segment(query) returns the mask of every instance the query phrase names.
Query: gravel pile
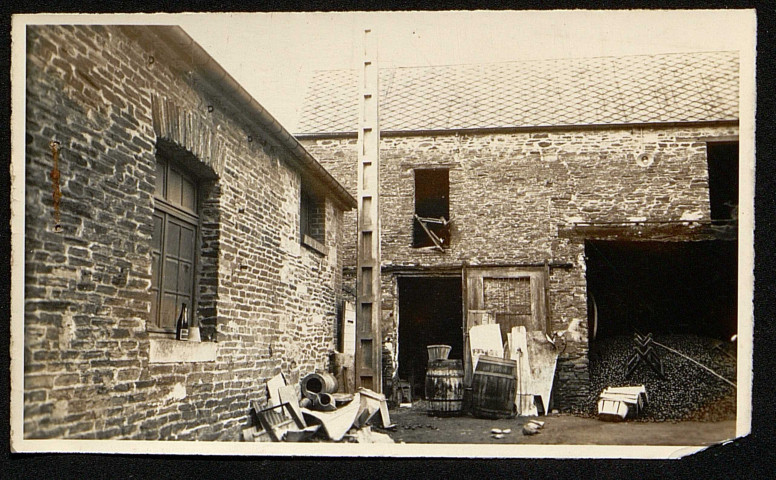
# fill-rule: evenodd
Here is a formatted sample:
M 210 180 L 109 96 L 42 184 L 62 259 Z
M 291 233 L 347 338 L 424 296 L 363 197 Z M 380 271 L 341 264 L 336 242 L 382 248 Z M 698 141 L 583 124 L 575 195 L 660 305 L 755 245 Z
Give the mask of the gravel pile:
M 735 388 L 684 358 L 658 346 L 653 347 L 662 361 L 666 381 L 662 379 L 644 362 L 626 380 L 625 375 L 626 365 L 635 344 L 632 337 L 611 337 L 591 344 L 590 359 L 591 392 L 585 410 L 576 413 L 593 416 L 597 414 L 597 398 L 606 386 L 646 385 L 649 403 L 637 420 L 650 421 L 681 420 L 712 421 L 735 419 L 736 407 Z M 714 348 L 717 340 L 691 335 L 655 335 L 654 340 L 686 355 L 734 383 L 736 379 L 736 361 Z

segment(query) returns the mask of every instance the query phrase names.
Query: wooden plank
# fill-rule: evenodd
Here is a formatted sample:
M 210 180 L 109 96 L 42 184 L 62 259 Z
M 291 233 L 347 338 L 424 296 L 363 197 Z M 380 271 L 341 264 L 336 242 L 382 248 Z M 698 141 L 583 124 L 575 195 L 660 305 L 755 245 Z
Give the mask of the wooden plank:
M 290 411 L 296 423 L 299 428 L 304 428 L 307 426 L 304 420 L 299 403 L 295 387 L 292 385 L 284 385 L 278 389 L 278 396 L 280 403 L 284 403 L 289 405 Z
M 278 394 L 278 389 L 288 384 L 287 383 L 282 373 L 280 373 L 268 380 L 266 385 L 268 393 L 269 401 L 269 405 L 272 406 L 277 405 L 281 403 Z
M 530 364 L 531 372 L 531 389 L 533 394 L 541 396 L 545 412 L 549 409 L 549 405 L 554 377 L 556 369 L 558 354 L 554 347 L 546 339 L 543 332 L 539 331 L 527 332 L 527 340 L 528 354 L 531 360 Z
M 476 371 L 477 360 L 482 354 L 499 358 L 504 358 L 504 353 L 503 344 L 500 327 L 496 324 L 489 324 L 487 325 L 480 325 L 472 327 L 469 331 L 470 347 L 470 352 L 472 360 L 472 368 Z
M 510 358 L 517 360 L 517 383 L 515 404 L 517 405 L 519 415 L 524 416 L 535 416 L 539 414 L 534 399 L 534 394 L 533 381 L 531 373 L 531 364 L 527 342 L 527 333 L 525 327 L 520 326 L 513 328 L 509 336 L 510 337 L 508 354 Z

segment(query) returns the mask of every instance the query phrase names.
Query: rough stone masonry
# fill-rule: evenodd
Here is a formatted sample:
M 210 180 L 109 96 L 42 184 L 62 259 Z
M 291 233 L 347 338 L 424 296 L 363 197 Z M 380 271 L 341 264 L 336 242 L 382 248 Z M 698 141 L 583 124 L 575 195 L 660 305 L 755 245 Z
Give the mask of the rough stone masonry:
M 734 125 L 639 126 L 549 129 L 536 128 L 514 133 L 477 133 L 439 132 L 433 135 L 392 133 L 382 137 L 380 178 L 383 272 L 383 336 L 393 343 L 388 350 L 397 352 L 398 318 L 397 277 L 421 269 L 428 274 L 460 270 L 463 265 L 524 265 L 530 270 L 546 261 L 551 265 L 549 279 L 549 310 L 553 332 L 566 332 L 567 347 L 559 360 L 554 395 L 555 405 L 565 411 L 585 402 L 589 387 L 587 346 L 588 342 L 584 239 L 597 237 L 575 232 L 574 225 L 582 222 L 709 221 L 709 188 L 705 138 L 737 135 L 738 127 Z M 449 168 L 449 212 L 453 219 L 450 248 L 442 252 L 412 247 L 414 200 L 414 170 L 421 168 Z M 351 191 L 355 192 L 356 139 L 343 135 L 300 135 L 309 151 Z M 354 213 L 345 216 L 345 265 L 355 265 Z M 653 235 L 639 227 L 613 237 L 622 240 L 644 240 Z M 672 233 L 672 241 L 698 240 L 704 237 L 695 228 Z M 640 151 L 650 154 L 649 163 L 637 161 Z
M 265 381 L 282 371 L 292 382 L 310 371 L 327 368 L 336 333 L 336 308 L 342 289 L 343 210 L 355 206 L 352 198 L 318 186 L 316 245 L 300 242 L 300 192 L 323 174 L 311 174 L 291 152 L 217 92 L 219 79 L 179 51 L 188 47 L 161 41 L 158 32 L 169 32 L 172 27 L 27 26 L 24 390 L 24 434 L 26 438 L 86 438 L 234 440 L 247 420 L 249 400 L 265 397 Z M 198 191 L 194 323 L 202 328 L 202 344 L 176 342 L 169 334 L 152 332 L 152 256 L 158 175 L 157 156 L 162 143 L 179 154 Z M 55 228 L 53 189 L 60 187 L 59 228 Z M 52 179 L 53 160 L 51 142 L 58 142 L 58 179 Z

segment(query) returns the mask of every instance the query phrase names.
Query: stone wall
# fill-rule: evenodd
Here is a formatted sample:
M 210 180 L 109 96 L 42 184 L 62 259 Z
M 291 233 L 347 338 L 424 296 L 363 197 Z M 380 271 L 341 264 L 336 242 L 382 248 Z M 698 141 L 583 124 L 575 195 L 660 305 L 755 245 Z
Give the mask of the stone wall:
M 563 332 L 568 343 L 559 363 L 555 404 L 565 409 L 584 400 L 588 383 L 587 360 L 587 317 L 584 248 L 584 238 L 558 234 L 560 230 L 579 222 L 622 222 L 680 220 L 709 220 L 708 176 L 705 146 L 700 137 L 738 135 L 736 126 L 657 126 L 647 127 L 610 127 L 495 134 L 455 134 L 432 136 L 387 136 L 381 140 L 381 210 L 383 271 L 424 268 L 428 272 L 466 265 L 541 265 L 544 261 L 556 266 L 549 269 L 550 318 L 555 332 Z M 411 248 L 414 205 L 414 168 L 449 167 L 450 211 L 453 221 L 450 248 L 443 252 Z M 352 138 L 304 139 L 305 146 L 351 193 L 356 194 L 356 140 Z M 345 265 L 355 265 L 355 217 L 352 213 L 345 218 Z M 395 310 L 395 283 L 383 280 L 384 319 Z M 386 323 L 383 334 L 396 339 L 396 317 Z
M 310 371 L 328 368 L 329 355 L 335 344 L 336 304 L 341 299 L 343 213 L 330 198 L 326 198 L 324 253 L 300 244 L 299 214 L 301 178 L 282 149 L 269 147 L 223 109 L 218 98 L 207 98 L 189 72 L 179 71 L 163 52 L 145 49 L 117 27 L 85 26 L 31 26 L 27 27 L 26 193 L 25 227 L 24 434 L 26 438 L 90 438 L 236 440 L 241 427 L 247 423 L 249 401 L 265 398 L 265 380 L 282 371 L 291 382 Z M 185 344 L 149 332 L 151 268 L 156 143 L 162 139 L 190 152 L 199 160 L 192 168 L 200 176 L 198 281 L 196 318 L 203 328 L 203 344 Z M 59 142 L 60 229 L 55 227 L 52 175 L 53 162 L 52 141 Z

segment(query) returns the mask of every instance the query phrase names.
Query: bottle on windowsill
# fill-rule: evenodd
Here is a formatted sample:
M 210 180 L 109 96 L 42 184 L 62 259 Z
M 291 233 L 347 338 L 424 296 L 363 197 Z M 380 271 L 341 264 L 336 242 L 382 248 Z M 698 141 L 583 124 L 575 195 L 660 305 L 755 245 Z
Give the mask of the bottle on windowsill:
M 187 312 L 187 304 L 182 302 L 181 311 L 177 320 L 176 325 L 176 340 L 188 340 L 189 332 L 189 324 Z

